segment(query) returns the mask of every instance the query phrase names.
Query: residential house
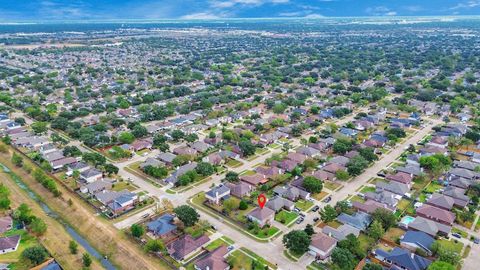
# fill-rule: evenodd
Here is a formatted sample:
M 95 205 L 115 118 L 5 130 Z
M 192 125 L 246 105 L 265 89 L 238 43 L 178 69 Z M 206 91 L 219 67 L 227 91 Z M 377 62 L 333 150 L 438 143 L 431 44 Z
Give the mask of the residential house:
M 334 238 L 338 241 L 341 241 L 345 239 L 349 234 L 353 234 L 354 236 L 358 237 L 360 233 L 359 229 L 354 227 L 347 224 L 343 224 L 338 227 L 339 228 L 334 228 L 327 225 L 327 226 L 323 227 L 322 232 Z
M 67 171 L 66 175 L 68 176 L 72 176 L 74 171 L 79 171 L 77 172 L 81 173 L 91 168 L 90 167 L 88 164 L 87 164 L 83 162 L 78 162 L 70 164 L 67 167 Z
M 386 179 L 390 181 L 394 181 L 399 183 L 407 185 L 410 190 L 411 186 L 411 183 L 413 179 L 413 175 L 412 174 L 408 174 L 404 172 L 398 172 L 395 174 L 387 174 L 385 178 Z
M 434 237 L 438 234 L 443 235 L 445 236 L 449 234 L 451 230 L 451 226 L 445 225 L 426 218 L 419 216 L 417 216 L 414 220 L 407 225 L 408 229 L 425 232 L 427 234 Z
M 369 214 L 362 212 L 357 212 L 352 215 L 351 215 L 345 213 L 341 213 L 337 218 L 337 220 L 343 224 L 347 224 L 356 228 L 363 231 L 364 230 L 370 225 L 371 221 L 371 217 Z
M 401 200 L 402 196 L 385 190 L 378 190 L 380 191 L 370 192 L 366 192 L 364 195 L 365 199 L 369 200 L 373 200 L 380 203 L 393 210 L 396 209 L 397 203 L 398 205 L 399 200 Z
M 291 201 L 282 197 L 278 196 L 277 196 L 267 201 L 266 206 L 276 212 L 278 212 L 284 209 L 288 211 L 292 211 L 294 208 L 294 203 Z
M 466 194 L 465 196 L 465 190 L 458 188 L 450 186 L 447 186 L 443 192 L 443 195 L 450 197 L 454 199 L 454 205 L 458 207 L 463 208 L 469 203 L 470 199 Z
M 157 157 L 157 159 L 161 161 L 167 165 L 171 166 L 174 159 L 175 159 L 176 155 L 169 152 L 163 152 L 165 153 L 160 153 Z
M 316 178 L 323 181 L 329 180 L 327 181 L 332 181 L 336 180 L 336 178 L 335 174 L 328 172 L 327 172 L 323 170 L 315 170 L 312 175 Z
M 154 220 L 149 222 L 146 224 L 148 232 L 149 232 L 156 237 L 165 238 L 169 238 L 169 237 L 174 235 L 177 229 L 177 227 L 174 223 L 174 216 L 170 214 L 163 214 L 163 215 Z
M 296 201 L 299 199 L 308 200 L 310 197 L 310 193 L 305 190 L 299 188 L 295 186 L 291 186 L 290 185 L 286 186 L 278 186 L 274 188 L 273 192 L 274 194 L 288 199 L 291 201 Z
M 413 253 L 405 249 L 400 248 L 396 247 L 389 252 L 381 249 L 376 249 L 374 253 L 375 254 L 375 258 L 379 260 L 388 265 L 393 266 L 388 269 L 396 269 L 419 270 L 426 270 L 431 263 L 431 261 Z
M 193 238 L 190 234 L 185 234 L 173 242 L 172 242 L 167 245 L 167 250 L 170 256 L 176 260 L 181 261 L 197 250 L 210 241 L 209 237 L 207 235 L 203 235 L 197 238 Z
M 413 175 L 414 176 L 421 176 L 423 173 L 423 168 L 422 168 L 418 165 L 419 166 L 408 164 L 405 166 L 401 166 L 396 168 L 397 173 L 398 172 L 402 172 Z
M 418 249 L 423 250 L 426 254 L 431 255 L 432 253 L 431 249 L 432 245 L 435 240 L 433 237 L 423 232 L 419 231 L 415 231 L 409 230 L 400 238 L 400 246 L 409 250 L 412 252 L 416 252 Z
M 194 268 L 197 270 L 229 270 L 230 266 L 227 262 L 225 258 L 228 253 L 228 250 L 226 246 L 222 245 L 217 248 L 209 252 L 208 253 L 207 255 L 202 257 L 194 262 Z
M 265 176 L 258 173 L 256 173 L 252 175 L 242 175 L 238 178 L 242 181 L 250 185 L 255 187 L 261 185 L 259 184 L 264 184 L 268 182 L 268 180 Z
M 320 232 L 313 235 L 312 235 L 308 253 L 315 257 L 316 259 L 323 260 L 329 258 L 332 253 L 334 248 L 336 247 L 337 241 L 335 238 L 331 237 L 326 234 Z
M 296 150 L 297 153 L 301 154 L 310 158 L 316 158 L 321 156 L 321 151 L 312 147 L 306 146 L 308 147 L 301 147 Z
M 365 213 L 370 214 L 374 212 L 378 209 L 385 209 L 386 211 L 393 212 L 393 211 L 389 206 L 373 200 L 368 200 L 364 202 L 360 202 L 356 201 L 352 202 L 352 207 L 360 211 Z
M 427 200 L 426 204 L 430 205 L 446 210 L 451 210 L 453 207 L 455 203 L 455 202 L 454 198 L 442 194 L 436 193 L 435 193 Z
M 21 237 L 20 235 L 12 235 L 14 236 L 1 237 L 0 240 L 0 254 L 4 254 L 16 251 L 19 245 Z
M 87 183 L 91 183 L 95 181 L 100 180 L 103 178 L 103 173 L 100 171 L 94 168 L 90 168 L 86 170 L 81 172 L 80 175 L 80 179 Z
M 182 146 L 184 147 L 178 147 L 174 149 L 173 148 L 173 153 L 177 155 L 183 155 L 196 156 L 198 153 L 198 151 L 192 148 L 187 146 Z
M 205 198 L 210 202 L 216 204 L 220 204 L 220 202 L 225 200 L 229 198 L 230 196 L 230 188 L 224 185 L 220 185 L 212 188 L 207 192 L 205 194 Z
M 220 153 L 211 153 L 202 159 L 203 162 L 205 162 L 209 163 L 213 165 L 221 165 L 225 163 L 225 160 L 218 154 Z
M 230 194 L 238 198 L 242 198 L 245 196 L 249 196 L 252 190 L 252 186 L 242 181 L 241 181 L 237 183 L 227 183 L 226 186 L 230 188 Z
M 183 175 L 189 171 L 195 170 L 196 166 L 197 168 L 197 164 L 196 162 L 192 162 L 190 163 L 189 163 L 179 167 L 172 175 L 165 179 L 165 182 L 171 184 L 175 185 L 178 181 L 179 177 Z
M 110 181 L 106 181 L 102 179 L 103 180 L 97 180 L 93 182 L 87 184 L 80 187 L 80 191 L 83 193 L 88 193 L 92 195 L 103 191 L 105 190 L 109 190 L 112 188 L 112 184 Z
M 257 207 L 247 214 L 247 217 L 250 221 L 255 222 L 261 227 L 271 223 L 274 219 L 275 211 L 267 207 L 262 208 L 258 207 Z
M 157 167 L 162 167 L 166 164 L 156 158 L 148 157 L 145 161 L 141 163 L 139 167 L 142 169 L 143 169 L 148 166 Z
M 0 234 L 2 234 L 11 229 L 12 229 L 13 223 L 13 221 L 11 217 L 9 216 L 4 216 L 0 217 Z
M 447 210 L 442 209 L 431 205 L 426 204 L 416 209 L 416 213 L 418 217 L 419 216 L 447 225 L 451 225 L 454 223 L 455 219 L 455 214 Z
M 380 181 L 376 183 L 376 187 L 377 191 L 388 191 L 395 194 L 402 196 L 409 196 L 408 193 L 410 189 L 408 185 L 393 181 L 388 183 Z
M 211 148 L 214 147 L 204 142 L 198 141 L 191 144 L 190 147 L 201 153 L 203 153 L 207 151 Z

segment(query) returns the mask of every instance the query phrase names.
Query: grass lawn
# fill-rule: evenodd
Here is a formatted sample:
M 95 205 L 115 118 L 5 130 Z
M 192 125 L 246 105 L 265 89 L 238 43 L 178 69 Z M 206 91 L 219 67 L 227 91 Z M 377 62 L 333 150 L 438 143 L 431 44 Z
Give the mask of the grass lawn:
M 350 197 L 349 201 L 350 200 L 351 202 L 355 202 L 353 201 L 364 203 L 366 200 L 363 198 L 357 195 Z
M 314 203 L 310 201 L 303 200 L 299 200 L 295 203 L 295 207 L 299 208 L 301 210 L 306 212 L 307 211 L 314 205 Z
M 451 231 L 452 233 L 456 233 L 460 234 L 463 238 L 468 238 L 468 233 L 457 228 L 453 227 Z
M 411 202 L 410 201 L 405 199 L 401 199 L 398 204 L 397 207 L 399 210 L 404 211 L 405 211 L 405 209 L 409 206 Z
M 388 182 L 387 180 L 380 178 L 373 178 L 370 183 L 374 185 L 375 185 L 380 182 L 384 182 L 384 183 Z
M 313 198 L 319 201 L 320 201 L 328 195 L 330 193 L 328 193 L 324 191 L 319 192 L 321 193 L 316 193 L 312 195 Z
M 339 222 L 335 220 L 327 223 L 325 224 L 333 228 L 337 228 L 341 226 L 343 224 Z
M 440 189 L 444 188 L 443 187 L 443 186 L 437 183 L 433 182 L 431 182 L 425 189 L 426 192 L 430 193 L 434 193 Z
M 238 175 L 242 175 L 249 176 L 254 175 L 256 172 L 252 170 L 246 170 L 242 172 Z
M 364 186 L 360 191 L 360 192 L 366 194 L 364 193 L 371 192 L 375 192 L 376 188 L 374 187 L 368 186 Z
M 239 249 L 242 249 L 240 250 L 247 254 L 254 258 L 259 262 L 264 265 L 268 265 L 271 269 L 277 269 L 277 267 L 273 264 L 267 261 L 252 251 L 244 247 L 243 247 Z
M 478 231 L 480 228 L 480 219 L 479 219 L 476 224 L 475 227 L 475 231 Z
M 358 239 L 360 243 L 360 248 L 363 250 L 369 250 L 369 247 L 373 245 L 375 242 L 376 241 L 372 238 L 363 233 L 361 233 L 358 237 Z
M 392 227 L 384 234 L 383 238 L 387 240 L 389 240 L 393 242 L 397 242 L 395 241 L 400 238 L 405 232 L 405 231 L 401 229 L 396 227 Z
M 255 153 L 257 155 L 263 155 L 270 152 L 267 148 L 256 148 Z
M 245 158 L 247 159 L 245 160 L 250 161 L 254 160 L 259 157 L 258 156 L 258 155 L 253 155 Z
M 228 246 L 230 245 L 221 238 L 219 238 L 213 241 L 205 247 L 208 251 L 212 251 L 221 246 L 229 247 Z
M 275 215 L 275 220 L 283 224 L 289 224 L 293 221 L 298 217 L 298 214 L 294 212 L 290 212 L 285 210 L 282 210 L 282 211 Z
M 264 270 L 266 265 L 271 266 L 274 270 L 276 267 L 254 253 L 248 250 L 248 252 L 246 251 L 247 249 L 242 248 L 242 250 L 236 250 L 231 253 L 227 258 L 228 263 L 232 266 L 231 269 L 234 270 Z M 252 269 L 252 265 L 254 260 L 256 261 L 256 265 Z
M 281 147 L 281 145 L 274 143 L 268 146 L 268 147 L 272 149 L 277 149 Z
M 469 254 L 471 250 L 471 246 L 469 245 L 467 245 L 463 253 L 462 257 L 464 258 L 468 257 Z
M 455 243 L 455 240 L 451 240 L 441 239 L 442 240 L 437 240 L 442 248 L 447 249 L 445 250 L 453 251 L 459 254 L 460 254 L 463 248 L 463 244 L 460 242 Z
M 233 240 L 226 236 L 222 236 L 221 238 L 222 240 L 230 245 L 233 245 L 235 242 Z
M 259 238 L 263 238 L 263 239 L 272 237 L 274 235 L 280 231 L 279 229 L 273 226 L 269 226 L 271 227 L 262 228 L 257 231 L 253 230 L 255 229 L 249 230 L 248 230 L 249 232 Z
M 243 165 L 243 163 L 234 159 L 231 159 L 225 164 L 230 167 L 235 168 L 239 167 Z
M 328 189 L 333 191 L 337 189 L 337 188 L 341 186 L 341 184 L 333 182 L 327 181 L 326 181 L 322 184 L 324 184 L 324 187 Z
M 138 188 L 129 182 L 123 181 L 119 182 L 117 182 L 113 184 L 112 190 L 117 191 L 121 191 L 126 189 L 130 191 L 133 191 L 137 189 Z
M 418 198 L 418 201 L 424 203 L 426 202 L 427 198 L 426 194 L 422 193 L 421 193 Z
M 24 230 L 10 230 L 3 234 L 2 237 L 6 237 L 10 236 L 19 235 L 21 236 L 20 242 L 17 250 L 16 251 L 3 254 L 0 255 L 0 261 L 9 262 L 13 262 L 19 260 L 21 254 L 26 248 L 38 245 L 39 244 L 37 240 L 34 236 L 30 235 Z

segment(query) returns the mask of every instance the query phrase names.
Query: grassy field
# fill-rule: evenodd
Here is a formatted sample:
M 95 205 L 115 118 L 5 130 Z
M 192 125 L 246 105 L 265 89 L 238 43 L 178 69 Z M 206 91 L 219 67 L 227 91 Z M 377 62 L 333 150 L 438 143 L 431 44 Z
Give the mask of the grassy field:
M 294 212 L 290 212 L 285 210 L 281 210 L 278 214 L 275 215 L 275 220 L 283 224 L 289 224 L 293 221 L 298 217 L 298 214 Z
M 326 197 L 329 193 L 328 193 L 324 191 L 319 192 L 321 193 L 316 193 L 312 195 L 313 198 L 319 201 L 320 201 Z
M 303 200 L 299 200 L 295 203 L 295 207 L 296 207 L 301 210 L 306 212 L 307 211 L 314 205 L 314 203 L 310 201 Z
M 13 166 L 10 161 L 10 154 L 1 153 L 0 156 L 0 162 L 6 165 L 23 180 L 23 182 L 39 195 L 52 210 L 60 214 L 61 218 L 71 225 L 77 232 L 83 236 L 97 249 L 103 254 L 107 255 L 113 263 L 127 269 L 167 269 L 161 260 L 148 256 L 141 248 L 141 247 L 114 228 L 112 224 L 98 216 L 92 208 L 75 194 L 71 193 L 65 188 L 57 182 L 58 190 L 63 194 L 59 197 L 55 197 L 39 183 L 33 179 L 31 175 L 20 169 Z M 62 243 L 57 245 L 63 247 L 63 254 L 67 249 L 68 241 Z M 24 162 L 33 168 L 39 168 L 34 164 L 24 158 Z M 82 267 L 74 267 L 71 269 L 79 269 Z
M 230 159 L 225 165 L 229 166 L 227 167 L 235 168 L 239 167 L 243 165 L 243 163 L 234 159 Z
M 337 189 L 337 188 L 341 186 L 341 184 L 329 181 L 326 181 L 322 184 L 324 184 L 324 187 L 328 189 L 333 191 Z
M 130 190 L 128 191 L 133 191 L 139 188 L 130 183 L 125 181 L 121 181 L 121 182 L 114 183 L 112 190 L 117 191 L 121 191 L 125 189 Z
M 212 251 L 221 246 L 223 246 L 227 247 L 230 245 L 222 239 L 220 238 L 218 238 L 210 243 L 205 247 L 208 251 Z
M 392 227 L 394 228 L 390 228 L 384 235 L 383 238 L 390 241 L 394 242 L 402 236 L 405 232 L 405 231 L 399 228 L 395 227 Z
M 32 210 L 32 214 L 42 219 L 47 225 L 47 230 L 45 234 L 37 240 L 55 257 L 55 258 L 64 269 L 82 269 L 81 256 L 85 251 L 80 245 L 78 255 L 69 254 L 68 243 L 73 240 L 60 223 L 45 214 L 38 204 L 29 197 L 26 192 L 19 187 L 10 179 L 8 175 L 2 172 L 0 175 L 0 182 L 4 184 L 9 189 L 11 198 L 14 198 L 11 206 L 13 210 L 23 203 L 27 204 Z M 10 255 L 8 254 L 0 256 L 0 262 L 11 261 Z M 94 261 L 90 269 L 103 269 L 98 261 Z M 0 162 L 7 166 L 11 164 L 4 159 L 0 157 Z M 24 248 L 30 245 L 33 241 L 26 241 Z M 18 255 L 16 251 L 10 254 Z
M 366 194 L 364 193 L 371 192 L 375 192 L 376 188 L 375 187 L 367 186 L 363 186 L 365 187 L 361 188 L 360 192 Z

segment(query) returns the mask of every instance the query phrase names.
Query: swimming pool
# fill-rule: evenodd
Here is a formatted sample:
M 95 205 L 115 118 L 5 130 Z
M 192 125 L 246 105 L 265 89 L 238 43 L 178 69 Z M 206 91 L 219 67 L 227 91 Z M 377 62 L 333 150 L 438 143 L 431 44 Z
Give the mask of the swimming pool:
M 415 217 L 410 216 L 406 215 L 408 216 L 403 217 L 401 221 L 402 224 L 406 226 L 409 226 L 407 225 L 415 220 Z

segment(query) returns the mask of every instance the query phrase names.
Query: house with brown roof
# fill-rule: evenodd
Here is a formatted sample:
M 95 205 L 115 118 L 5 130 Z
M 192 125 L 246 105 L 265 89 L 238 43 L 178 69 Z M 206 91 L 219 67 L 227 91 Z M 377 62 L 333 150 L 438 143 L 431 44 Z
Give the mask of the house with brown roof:
M 271 179 L 272 178 L 283 173 L 282 169 L 274 166 L 267 167 L 263 166 L 258 166 L 260 167 L 255 168 L 255 171 L 260 174 L 265 175 L 266 177 Z
M 360 202 L 356 201 L 352 202 L 352 207 L 360 211 L 370 214 L 374 212 L 378 209 L 384 209 L 390 212 L 393 212 L 393 209 L 392 209 L 386 205 L 376 201 L 372 200 L 368 200 L 364 202 Z
M 271 223 L 274 219 L 275 211 L 267 207 L 262 208 L 258 207 L 257 207 L 247 214 L 247 218 L 251 221 L 255 222 L 261 227 Z
M 337 241 L 335 238 L 331 237 L 326 234 L 320 232 L 313 235 L 312 235 L 308 253 L 315 257 L 317 259 L 324 260 L 330 257 L 331 253 L 332 253 L 334 248 L 336 247 Z
M 346 167 L 342 166 L 342 165 L 335 163 L 330 163 L 321 169 L 324 171 L 334 174 L 338 171 L 342 171 L 346 170 Z
M 411 187 L 411 183 L 413 180 L 413 176 L 414 175 L 403 172 L 398 172 L 395 174 L 388 174 L 384 177 L 388 180 L 393 181 L 407 185 L 410 189 Z
M 253 186 L 257 186 L 261 184 L 264 184 L 269 181 L 268 180 L 264 175 L 257 173 L 256 173 L 252 175 L 242 175 L 238 178 L 242 181 Z
M 439 208 L 436 207 L 431 205 L 425 204 L 417 209 L 416 212 L 417 215 L 446 225 L 451 225 L 454 223 L 455 219 L 455 214 L 450 211 Z
M 176 260 L 180 261 L 187 257 L 190 254 L 196 251 L 211 240 L 209 238 L 207 235 L 203 235 L 197 238 L 193 238 L 190 234 L 185 234 L 176 240 L 172 242 L 167 245 L 167 250 L 170 256 Z
M 336 178 L 335 174 L 322 170 L 316 170 L 318 171 L 314 171 L 312 175 L 316 178 L 323 181 L 327 180 L 332 181 L 336 180 Z
M 235 183 L 227 183 L 226 186 L 230 188 L 230 194 L 238 198 L 241 198 L 245 196 L 249 196 L 253 188 L 250 184 L 248 184 L 245 182 L 239 181 L 241 182 Z
M 286 158 L 293 161 L 297 162 L 299 164 L 303 163 L 307 158 L 308 157 L 304 155 L 305 154 L 291 152 L 287 154 Z
M 195 261 L 194 266 L 196 270 L 226 270 L 231 269 L 229 265 L 226 261 L 225 257 L 228 253 L 228 251 L 227 247 L 223 245 L 219 247 L 210 252 L 205 256 Z

